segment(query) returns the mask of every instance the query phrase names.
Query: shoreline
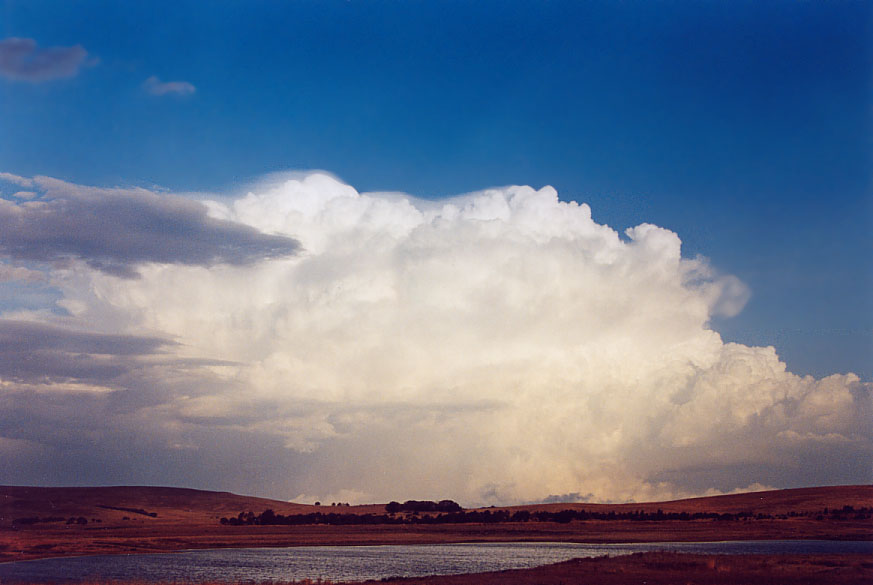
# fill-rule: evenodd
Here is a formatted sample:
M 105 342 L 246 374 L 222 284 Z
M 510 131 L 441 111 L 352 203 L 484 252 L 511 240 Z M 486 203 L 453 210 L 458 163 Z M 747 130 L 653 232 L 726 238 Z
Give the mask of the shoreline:
M 658 530 L 637 526 L 591 526 L 581 523 L 566 525 L 535 525 L 521 529 L 497 525 L 448 525 L 415 530 L 399 530 L 395 527 L 370 527 L 353 529 L 332 526 L 272 527 L 172 527 L 81 529 L 35 529 L 0 532 L 0 563 L 53 558 L 124 554 L 155 554 L 231 548 L 290 548 L 310 546 L 359 546 L 543 542 L 612 545 L 643 543 L 705 543 L 751 541 L 873 541 L 873 532 L 869 523 L 857 526 L 839 526 L 840 530 L 803 530 L 797 525 L 790 531 L 779 525 L 780 530 L 760 530 L 765 527 L 734 527 L 733 531 L 709 523 L 693 526 L 657 526 Z

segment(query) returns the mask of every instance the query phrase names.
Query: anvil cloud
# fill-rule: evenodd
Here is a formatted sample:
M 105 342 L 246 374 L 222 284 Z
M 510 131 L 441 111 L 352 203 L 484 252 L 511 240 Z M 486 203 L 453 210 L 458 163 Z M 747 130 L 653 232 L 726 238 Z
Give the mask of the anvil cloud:
M 710 326 L 711 316 L 737 314 L 749 293 L 738 279 L 717 273 L 704 258 L 682 258 L 679 235 L 647 223 L 620 233 L 593 220 L 588 205 L 561 201 L 553 188 L 506 187 L 435 201 L 398 194 L 361 193 L 323 173 L 275 176 L 235 200 L 204 196 L 201 201 L 151 192 L 94 189 L 41 180 L 34 183 L 49 194 L 48 202 L 3 202 L 0 248 L 10 266 L 43 271 L 61 295 L 54 312 L 24 310 L 1 316 L 0 341 L 19 357 L 0 361 L 0 458 L 20 481 L 64 482 L 93 473 L 105 482 L 184 484 L 286 497 L 374 501 L 418 497 L 451 497 L 468 504 L 531 501 L 550 496 L 615 500 L 671 497 L 763 485 L 784 486 L 871 481 L 871 384 L 850 373 L 817 379 L 791 374 L 773 348 L 725 343 Z M 28 361 L 45 366 L 43 378 L 18 364 Z M 74 392 L 76 386 L 99 385 L 105 392 Z M 143 235 L 118 245 L 128 228 Z M 111 221 L 93 220 L 101 209 Z M 83 373 L 68 364 L 74 354 Z

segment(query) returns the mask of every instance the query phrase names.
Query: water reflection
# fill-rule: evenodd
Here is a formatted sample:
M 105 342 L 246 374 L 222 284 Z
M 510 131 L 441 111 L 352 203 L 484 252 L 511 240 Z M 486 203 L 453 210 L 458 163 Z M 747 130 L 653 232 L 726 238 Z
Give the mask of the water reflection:
M 389 546 L 348 546 L 206 550 L 164 554 L 95 556 L 38 560 L 0 564 L 0 583 L 73 583 L 98 580 L 153 582 L 276 582 L 307 579 L 329 579 L 333 581 L 376 580 L 387 577 L 456 574 L 534 567 L 580 557 L 590 557 L 660 550 L 708 554 L 873 554 L 873 542 L 849 541 L 735 541 L 711 543 L 650 543 L 602 545 L 563 543 L 508 543 Z

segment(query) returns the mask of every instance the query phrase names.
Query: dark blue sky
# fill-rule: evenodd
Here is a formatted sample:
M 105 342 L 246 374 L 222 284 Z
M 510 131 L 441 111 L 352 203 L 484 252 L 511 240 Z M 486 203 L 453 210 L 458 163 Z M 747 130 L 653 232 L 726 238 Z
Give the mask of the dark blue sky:
M 703 253 L 719 270 L 738 276 L 751 287 L 752 297 L 742 314 L 713 324 L 727 339 L 754 345 L 774 345 L 793 373 L 823 375 L 850 370 L 873 379 L 873 197 L 871 193 L 873 109 L 873 5 L 863 2 L 171 2 L 53 2 L 1 0 L 0 38 L 31 38 L 41 47 L 81 45 L 89 57 L 75 76 L 31 82 L 0 77 L 0 170 L 26 176 L 47 175 L 83 184 L 162 186 L 175 191 L 228 191 L 269 171 L 321 168 L 332 172 L 360 190 L 395 190 L 434 198 L 505 184 L 553 185 L 563 198 L 589 202 L 596 220 L 619 230 L 647 221 L 678 232 L 687 257 Z M 148 94 L 143 83 L 150 77 L 193 84 L 195 93 Z

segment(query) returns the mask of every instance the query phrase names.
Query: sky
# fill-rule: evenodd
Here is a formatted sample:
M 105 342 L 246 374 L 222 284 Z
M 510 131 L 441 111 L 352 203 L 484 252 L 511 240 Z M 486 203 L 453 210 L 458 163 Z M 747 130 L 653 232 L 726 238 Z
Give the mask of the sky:
M 467 505 L 563 500 L 636 501 L 764 488 L 873 482 L 873 33 L 873 7 L 864 2 L 544 2 L 360 1 L 119 3 L 0 0 L 0 485 L 175 485 L 305 501 L 365 502 L 449 497 Z

